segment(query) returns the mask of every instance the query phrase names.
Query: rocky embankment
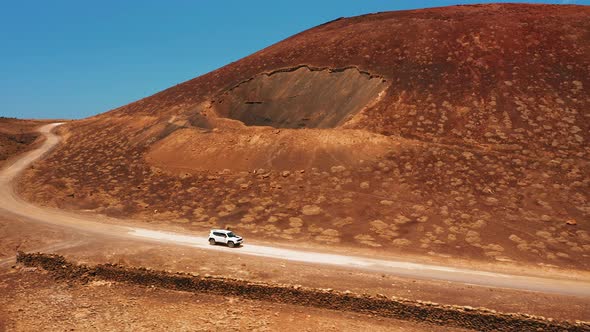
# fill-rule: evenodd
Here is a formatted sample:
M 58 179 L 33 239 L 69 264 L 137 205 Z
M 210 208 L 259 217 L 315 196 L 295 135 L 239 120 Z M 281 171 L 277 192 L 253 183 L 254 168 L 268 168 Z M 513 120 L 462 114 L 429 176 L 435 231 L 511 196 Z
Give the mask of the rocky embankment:
M 467 328 L 482 331 L 590 331 L 590 323 L 578 321 L 574 322 L 556 321 L 550 318 L 514 313 L 499 313 L 490 309 L 442 305 L 435 303 L 412 301 L 400 298 L 340 292 L 329 289 L 308 288 L 295 285 L 289 285 L 265 283 L 255 283 L 244 280 L 159 271 L 141 268 L 132 268 L 119 265 L 107 264 L 88 266 L 67 261 L 63 256 L 38 253 L 31 254 L 19 252 L 17 262 L 26 266 L 43 268 L 52 274 L 56 279 L 71 282 L 85 282 L 98 279 L 191 292 L 243 297 L 252 300 L 258 300 L 336 310 L 357 312 L 391 318 L 423 322 L 445 326 Z

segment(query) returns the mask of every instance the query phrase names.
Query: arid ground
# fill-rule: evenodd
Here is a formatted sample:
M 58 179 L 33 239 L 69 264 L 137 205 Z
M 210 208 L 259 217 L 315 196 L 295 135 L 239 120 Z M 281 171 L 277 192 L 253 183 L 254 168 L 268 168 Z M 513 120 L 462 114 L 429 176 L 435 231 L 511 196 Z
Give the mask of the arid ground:
M 37 139 L 40 135 L 36 132 L 35 128 L 42 124 L 48 123 L 47 121 L 33 120 L 25 120 L 9 118 L 4 118 L 0 117 L 0 167 L 4 166 L 7 162 L 10 162 L 12 158 L 34 147 Z
M 68 122 L 57 129 L 62 141 L 46 158 L 31 165 L 13 185 L 19 196 L 41 208 L 166 231 L 206 235 L 210 227 L 231 228 L 252 243 L 347 255 L 360 255 L 532 275 L 557 275 L 587 281 L 590 265 L 590 102 L 590 6 L 492 4 L 380 13 L 335 20 L 303 32 L 224 67 L 128 105 L 86 119 Z M 550 294 L 399 277 L 358 270 L 290 262 L 111 237 L 45 224 L 4 211 L 0 218 L 0 308 L 0 329 L 21 330 L 68 328 L 108 330 L 161 328 L 219 330 L 230 320 L 243 330 L 310 329 L 355 330 L 397 328 L 401 331 L 440 330 L 443 322 L 400 321 L 370 313 L 356 313 L 215 294 L 195 293 L 100 279 L 60 278 L 39 267 L 29 267 L 13 262 L 16 250 L 58 253 L 79 264 L 119 263 L 123 266 L 239 278 L 246 280 L 388 296 L 549 317 L 561 321 L 589 320 L 590 302 L 586 296 Z M 0 119 L 0 167 L 6 166 L 43 142 L 34 129 L 42 122 Z
M 458 329 L 410 321 L 403 321 L 370 315 L 251 300 L 246 297 L 197 294 L 102 280 L 82 281 L 56 278 L 42 269 L 25 267 L 14 263 L 14 256 L 0 261 L 0 298 L 4 304 L 0 309 L 0 325 L 10 330 L 52 329 L 119 330 L 123 327 L 131 329 L 157 329 L 167 327 L 182 330 L 221 330 L 225 320 L 231 319 L 240 330 L 307 330 L 322 328 L 329 330 L 390 329 L 404 331 L 443 330 L 454 331 Z M 257 282 L 267 282 L 357 293 L 402 298 L 473 307 L 482 307 L 502 312 L 521 312 L 565 321 L 590 320 L 590 303 L 587 298 L 518 291 L 403 278 L 366 272 L 255 258 L 226 253 L 212 255 L 209 251 L 165 245 L 97 237 L 82 233 L 60 230 L 47 225 L 26 223 L 15 218 L 2 218 L 0 231 L 3 238 L 21 244 L 21 250 L 59 253 L 71 260 L 86 264 L 116 263 L 122 266 L 235 278 Z M 10 253 L 13 245 L 6 249 Z
M 48 158 L 32 167 L 21 179 L 19 193 L 28 200 L 42 205 L 178 226 L 198 232 L 214 227 L 229 227 L 252 239 L 281 239 L 286 243 L 314 244 L 342 248 L 374 248 L 397 255 L 439 256 L 483 261 L 585 269 L 590 268 L 590 214 L 589 123 L 590 95 L 589 7 L 580 6 L 506 5 L 452 7 L 375 14 L 334 21 L 301 33 L 225 67 L 136 102 L 94 117 L 69 123 L 59 130 L 66 141 Z

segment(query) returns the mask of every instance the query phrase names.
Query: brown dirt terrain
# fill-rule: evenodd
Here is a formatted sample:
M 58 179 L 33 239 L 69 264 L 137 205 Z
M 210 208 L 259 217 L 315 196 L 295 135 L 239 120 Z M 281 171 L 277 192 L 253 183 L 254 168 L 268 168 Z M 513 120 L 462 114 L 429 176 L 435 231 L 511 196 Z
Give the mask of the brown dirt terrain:
M 160 168 L 179 174 L 185 174 L 196 170 L 205 171 L 213 169 L 244 172 L 245 176 L 251 171 L 262 166 L 267 169 L 277 169 L 288 172 L 309 169 L 311 165 L 328 162 L 337 164 L 356 165 L 362 164 L 361 160 L 367 160 L 385 156 L 389 152 L 393 151 L 400 143 L 372 133 L 356 130 L 329 131 L 323 130 L 307 130 L 304 137 L 287 132 L 269 128 L 246 128 L 240 130 L 210 133 L 206 140 L 201 140 L 201 134 L 198 130 L 190 129 L 178 130 L 156 144 L 146 156 L 148 163 Z M 236 153 L 227 153 L 227 142 L 233 143 Z M 200 151 L 197 153 L 178 154 L 178 151 Z M 263 154 L 264 161 L 259 158 Z M 290 173 L 280 173 L 284 176 Z
M 449 305 L 456 305 L 487 308 L 501 312 L 514 313 L 520 312 L 557 319 L 570 321 L 579 320 L 590 321 L 590 301 L 585 296 L 571 296 L 523 291 L 458 284 L 450 282 L 415 279 L 357 269 L 336 268 L 328 266 L 238 255 L 234 253 L 217 252 L 213 253 L 207 250 L 166 245 L 135 242 L 130 246 L 129 241 L 101 240 L 94 242 L 80 245 L 74 248 L 59 249 L 57 252 L 71 261 L 92 265 L 115 263 L 128 267 L 180 272 L 204 276 L 218 276 L 265 283 L 296 285 L 313 288 L 329 288 L 339 291 L 376 296 L 381 293 L 386 296 L 433 302 Z
M 380 295 L 375 297 L 347 292 L 340 292 L 329 289 L 321 289 L 303 288 L 299 286 L 263 283 L 255 283 L 237 279 L 212 277 L 150 270 L 143 268 L 137 269 L 111 264 L 92 266 L 73 264 L 60 255 L 28 254 L 20 252 L 17 261 L 25 266 L 43 268 L 59 280 L 68 280 L 77 282 L 108 281 L 122 282 L 146 286 L 199 293 L 236 296 L 240 298 L 270 301 L 285 304 L 294 304 L 303 306 L 364 313 L 389 318 L 394 318 L 446 326 L 460 327 L 482 331 L 543 331 L 586 331 L 590 328 L 589 324 L 577 321 L 575 324 L 522 314 L 505 314 L 490 310 L 469 307 L 443 306 L 438 304 L 412 301 Z
M 35 165 L 21 180 L 20 193 L 27 199 L 44 205 L 172 224 L 192 230 L 229 226 L 252 239 L 276 239 L 291 243 L 312 243 L 340 248 L 367 247 L 398 255 L 412 254 L 583 269 L 590 269 L 590 145 L 590 95 L 590 6 L 502 5 L 462 6 L 375 14 L 333 21 L 301 33 L 232 64 L 139 101 L 89 119 L 73 122 L 60 129 L 66 141 L 47 159 Z M 333 83 L 334 89 L 319 86 Z M 339 108 L 325 109 L 332 103 Z
M 0 218 L 0 266 L 6 261 L 12 260 L 18 250 L 40 250 L 45 251 L 54 248 L 56 249 L 64 246 L 64 242 L 69 243 L 74 243 L 81 240 L 80 234 L 73 234 L 55 227 L 37 225 L 20 219 L 16 217 L 2 214 Z
M 71 280 L 66 283 L 44 274 L 42 270 L 17 267 L 11 269 L 14 260 L 3 259 L 9 264 L 0 264 L 0 298 L 5 305 L 0 307 L 0 324 L 12 330 L 51 329 L 69 327 L 80 329 L 119 330 L 123 326 L 139 329 L 173 326 L 178 328 L 212 330 L 221 329 L 222 319 L 232 317 L 245 329 L 259 328 L 263 330 L 281 328 L 293 331 L 292 320 L 301 321 L 296 329 L 321 327 L 339 330 L 374 328 L 378 330 L 390 324 L 387 328 L 403 331 L 442 330 L 455 330 L 450 328 L 350 313 L 258 301 L 229 294 L 223 296 L 200 293 L 194 295 L 155 288 L 147 288 L 107 281 L 83 283 Z M 281 261 L 198 249 L 105 238 L 61 231 L 48 226 L 20 221 L 11 217 L 4 217 L 0 243 L 23 243 L 22 249 L 61 253 L 70 260 L 92 265 L 114 263 L 130 267 L 182 272 L 204 276 L 221 276 L 261 283 L 285 284 L 320 289 L 332 288 L 336 291 L 429 301 L 445 304 L 487 308 L 502 312 L 523 312 L 565 321 L 590 320 L 590 304 L 585 297 L 555 295 L 401 278 L 356 270 L 336 269 L 317 265 Z
M 0 117 L 0 168 L 13 157 L 32 148 L 37 139 L 40 135 L 36 132 L 36 128 L 43 124 L 48 123 L 47 121 L 33 120 L 26 120 Z
M 387 87 L 386 80 L 361 72 L 355 68 L 347 68 L 339 70 L 320 68 L 311 68 L 306 66 L 259 75 L 241 83 L 225 92 L 215 101 L 215 110 L 221 117 L 238 120 L 248 126 L 269 126 L 277 128 L 333 128 L 345 123 L 382 93 Z
M 96 331 L 145 330 L 207 331 L 245 330 L 250 331 L 317 331 L 369 330 L 374 331 L 420 331 L 436 329 L 440 331 L 466 331 L 458 328 L 449 328 L 353 313 L 250 300 L 233 296 L 223 296 L 200 294 L 137 286 L 114 282 L 98 280 L 86 283 L 56 281 L 53 277 L 34 268 L 19 268 L 1 272 L 1 291 L 0 298 L 4 304 L 0 309 L 0 329 L 15 331 L 48 330 L 81 330 Z

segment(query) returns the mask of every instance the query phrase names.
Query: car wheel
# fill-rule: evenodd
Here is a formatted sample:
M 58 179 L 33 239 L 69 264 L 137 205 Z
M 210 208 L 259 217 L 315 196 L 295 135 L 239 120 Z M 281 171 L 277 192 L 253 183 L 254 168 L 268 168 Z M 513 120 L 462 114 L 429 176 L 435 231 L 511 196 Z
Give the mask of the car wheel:
M 216 243 L 217 242 L 213 239 L 209 239 L 210 246 L 211 245 L 215 245 Z
M 234 248 L 235 247 L 235 243 L 230 241 L 229 243 L 228 241 L 228 245 L 230 248 Z

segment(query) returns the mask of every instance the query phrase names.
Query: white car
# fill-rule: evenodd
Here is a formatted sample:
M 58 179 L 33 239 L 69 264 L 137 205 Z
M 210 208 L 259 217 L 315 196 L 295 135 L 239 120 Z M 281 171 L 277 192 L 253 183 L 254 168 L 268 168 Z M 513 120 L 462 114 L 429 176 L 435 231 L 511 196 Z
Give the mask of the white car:
M 215 229 L 210 231 L 209 238 L 209 242 L 212 246 L 218 243 L 227 244 L 231 248 L 242 245 L 243 243 L 243 238 L 239 236 L 228 230 L 223 230 Z

